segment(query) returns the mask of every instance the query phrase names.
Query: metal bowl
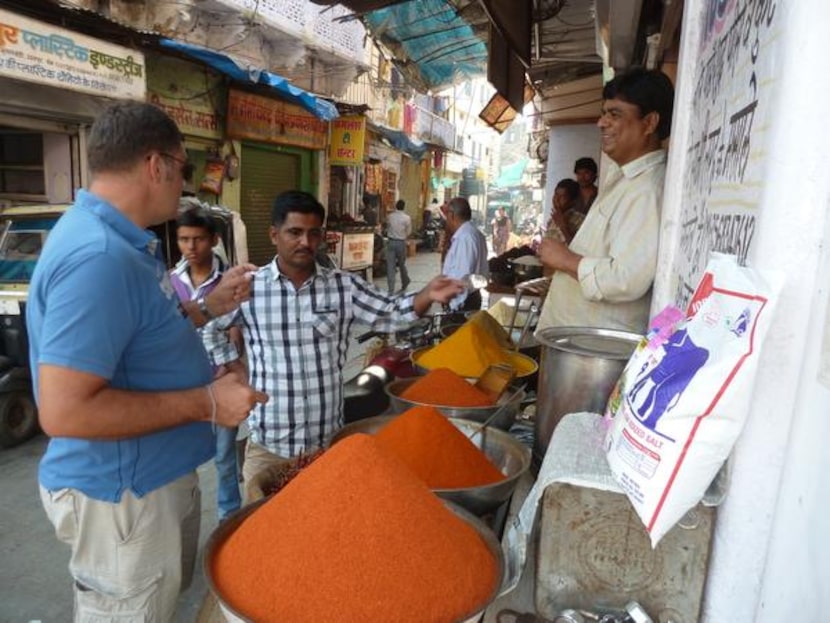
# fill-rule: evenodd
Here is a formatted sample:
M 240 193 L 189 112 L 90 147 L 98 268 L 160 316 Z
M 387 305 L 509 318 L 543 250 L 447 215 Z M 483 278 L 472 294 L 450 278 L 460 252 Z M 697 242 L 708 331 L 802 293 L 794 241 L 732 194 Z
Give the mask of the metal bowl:
M 488 426 L 485 434 L 480 433 L 480 423 L 458 418 L 448 418 L 452 423 L 473 442 L 504 475 L 505 479 L 499 482 L 478 487 L 447 489 L 433 489 L 434 493 L 446 501 L 451 501 L 479 517 L 494 511 L 510 498 L 520 478 L 529 469 L 531 461 L 531 451 L 509 433 Z M 335 434 L 331 441 L 332 445 L 347 436 L 358 433 L 374 434 L 398 416 L 376 416 L 347 425 Z
M 479 407 L 461 407 L 413 401 L 400 396 L 411 385 L 421 377 L 413 377 L 394 380 L 386 385 L 384 389 L 390 400 L 390 407 L 396 415 L 416 406 L 432 406 L 448 418 L 457 418 L 482 423 L 500 407 L 509 402 L 509 406 L 489 425 L 502 430 L 508 430 L 515 420 L 521 404 L 527 394 L 524 390 L 518 392 L 510 386 L 495 405 Z
M 539 365 L 538 362 L 531 357 L 521 352 L 511 351 L 509 357 L 515 357 L 523 360 L 529 369 L 525 372 L 521 374 L 517 374 L 516 379 L 520 380 L 531 377 L 537 373 Z M 423 366 L 418 363 L 419 358 L 427 351 L 434 347 L 432 346 L 425 346 L 412 351 L 410 357 L 413 367 L 418 374 L 425 375 L 431 370 Z
M 268 499 L 263 499 L 238 510 L 217 526 L 206 542 L 202 564 L 207 583 L 228 623 L 255 623 L 229 605 L 214 580 L 213 565 L 217 553 L 224 543 L 239 526 Z M 490 528 L 485 525 L 479 518 L 450 501 L 444 500 L 445 506 L 458 517 L 464 521 L 476 531 L 495 560 L 497 578 L 492 592 L 484 603 L 477 605 L 453 623 L 474 623 L 479 621 L 485 608 L 493 602 L 500 592 L 504 579 L 504 556 L 500 543 Z M 395 596 L 390 597 L 393 601 Z

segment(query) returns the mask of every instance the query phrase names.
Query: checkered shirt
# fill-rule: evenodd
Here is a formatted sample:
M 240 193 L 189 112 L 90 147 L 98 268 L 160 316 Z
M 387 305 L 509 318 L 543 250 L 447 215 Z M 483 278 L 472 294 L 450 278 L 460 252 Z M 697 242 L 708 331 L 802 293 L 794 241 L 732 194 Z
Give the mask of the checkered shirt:
M 355 322 L 386 332 L 404 329 L 417 318 L 413 305 L 413 296 L 389 296 L 353 273 L 316 266 L 316 273 L 298 289 L 278 269 L 276 260 L 256 271 L 251 286 L 251 297 L 234 313 L 209 323 L 205 331 L 205 344 L 216 366 L 239 358 L 234 348 L 227 341 L 225 330 L 232 324 L 241 328 L 245 344 L 251 386 L 270 395 L 269 402 L 254 407 L 248 418 L 252 441 L 283 457 L 291 457 L 323 446 L 342 425 L 343 411 L 343 385 L 342 370 L 345 365 L 349 339 Z

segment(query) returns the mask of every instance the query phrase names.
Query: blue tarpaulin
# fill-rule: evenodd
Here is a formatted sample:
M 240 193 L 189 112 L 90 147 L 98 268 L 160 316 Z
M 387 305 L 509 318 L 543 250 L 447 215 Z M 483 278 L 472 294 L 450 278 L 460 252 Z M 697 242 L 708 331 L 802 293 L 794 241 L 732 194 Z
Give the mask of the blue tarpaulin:
M 396 149 L 401 152 L 408 154 L 416 160 L 420 161 L 428 151 L 427 145 L 420 140 L 411 138 L 403 131 L 372 123 L 369 128 L 382 136 Z
M 392 43 L 401 49 L 406 62 L 416 65 L 423 82 L 430 88 L 447 87 L 465 80 L 485 75 L 487 64 L 487 49 L 485 43 L 477 37 L 470 25 L 458 15 L 455 8 L 445 0 L 420 0 L 406 2 L 367 13 L 363 18 L 372 35 L 384 42 Z
M 291 84 L 287 79 L 264 69 L 243 65 L 223 53 L 183 42 L 162 38 L 159 42 L 163 47 L 174 50 L 201 61 L 233 79 L 242 83 L 261 85 L 269 87 L 275 91 L 280 97 L 303 108 L 324 121 L 329 121 L 339 116 L 335 105 Z

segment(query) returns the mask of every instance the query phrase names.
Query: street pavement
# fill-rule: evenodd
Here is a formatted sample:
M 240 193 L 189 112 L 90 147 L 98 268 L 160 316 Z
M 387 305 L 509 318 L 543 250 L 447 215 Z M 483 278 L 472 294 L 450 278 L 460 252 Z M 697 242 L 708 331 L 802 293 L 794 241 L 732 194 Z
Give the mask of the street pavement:
M 0 623 L 64 623 L 72 620 L 72 592 L 68 569 L 69 549 L 57 540 L 40 503 L 37 482 L 37 466 L 48 442 L 44 435 L 40 435 L 15 449 L 0 449 L 0 489 L 2 496 L 0 507 Z M 198 469 L 203 494 L 201 542 L 202 546 L 217 524 L 215 495 L 216 475 L 212 461 Z M 176 622 L 194 623 L 208 589 L 201 568 L 201 553 L 193 585 L 181 596 Z M 422 252 L 407 260 L 411 283 L 408 290 L 414 291 L 424 285 L 440 271 L 440 255 L 434 252 Z M 351 378 L 363 367 L 366 345 L 352 343 L 344 373 L 345 378 Z M 386 291 L 386 277 L 375 280 L 375 285 Z

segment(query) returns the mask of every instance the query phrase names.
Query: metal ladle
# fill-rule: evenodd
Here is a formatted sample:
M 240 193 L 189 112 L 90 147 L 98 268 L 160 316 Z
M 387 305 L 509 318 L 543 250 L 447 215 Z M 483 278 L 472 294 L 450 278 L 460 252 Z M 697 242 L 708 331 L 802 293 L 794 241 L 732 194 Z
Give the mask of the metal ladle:
M 483 449 L 485 445 L 486 433 L 487 427 L 509 408 L 514 400 L 525 390 L 527 383 L 523 384 L 513 392 L 509 396 L 485 421 L 467 437 L 472 441 L 475 436 L 480 433 L 481 435 L 481 442 L 479 447 Z

